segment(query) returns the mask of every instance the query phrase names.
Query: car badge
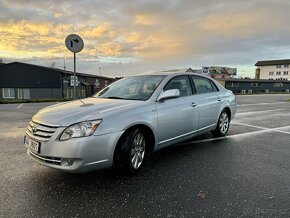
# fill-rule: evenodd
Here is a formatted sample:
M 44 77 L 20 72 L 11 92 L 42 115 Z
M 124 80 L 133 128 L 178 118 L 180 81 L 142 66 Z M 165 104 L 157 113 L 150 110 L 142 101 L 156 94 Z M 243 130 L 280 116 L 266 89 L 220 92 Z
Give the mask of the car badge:
M 34 126 L 32 126 L 32 132 L 34 133 L 38 130 L 36 125 Z

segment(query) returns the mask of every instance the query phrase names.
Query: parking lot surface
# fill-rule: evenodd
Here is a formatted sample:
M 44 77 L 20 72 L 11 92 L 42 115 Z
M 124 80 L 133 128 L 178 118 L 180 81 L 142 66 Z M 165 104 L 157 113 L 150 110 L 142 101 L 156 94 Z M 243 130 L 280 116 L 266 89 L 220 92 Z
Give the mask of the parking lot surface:
M 1 190 L 0 217 L 154 217 L 252 217 L 290 217 L 290 102 L 285 101 L 290 95 L 253 95 L 249 96 L 237 96 L 238 108 L 236 116 L 232 123 L 227 137 L 215 138 L 209 133 L 180 144 L 164 149 L 153 154 L 146 161 L 143 168 L 138 174 L 131 176 L 123 176 L 111 170 L 100 171 L 84 174 L 70 174 L 61 172 L 39 165 L 28 157 L 23 142 L 23 138 L 26 127 L 33 114 L 42 108 L 53 103 L 8 104 L 0 106 L 0 156 Z

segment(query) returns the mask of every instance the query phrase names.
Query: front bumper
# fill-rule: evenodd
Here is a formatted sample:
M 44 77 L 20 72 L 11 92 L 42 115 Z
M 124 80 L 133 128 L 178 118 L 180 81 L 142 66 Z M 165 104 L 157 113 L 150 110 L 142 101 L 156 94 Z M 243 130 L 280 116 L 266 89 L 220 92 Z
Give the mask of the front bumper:
M 33 159 L 39 163 L 46 166 L 68 172 L 79 173 L 91 171 L 99 169 L 110 168 L 113 164 L 113 159 L 115 147 L 123 131 L 102 135 L 94 135 L 87 137 L 79 138 L 75 138 L 65 141 L 60 141 L 56 140 L 58 135 L 63 131 L 63 128 L 59 128 L 57 132 L 47 141 L 40 141 L 35 137 L 27 132 L 26 133 L 26 137 L 41 143 L 39 153 L 34 152 L 27 147 L 27 154 Z

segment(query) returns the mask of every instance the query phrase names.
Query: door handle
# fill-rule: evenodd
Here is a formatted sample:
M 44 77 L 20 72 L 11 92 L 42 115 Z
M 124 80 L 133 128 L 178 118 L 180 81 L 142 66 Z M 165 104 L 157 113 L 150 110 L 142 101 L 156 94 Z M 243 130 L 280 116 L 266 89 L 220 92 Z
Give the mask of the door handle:
M 191 106 L 194 107 L 198 106 L 197 105 L 196 103 L 192 102 Z
M 223 100 L 220 98 L 218 98 L 217 101 L 219 101 L 219 102 Z

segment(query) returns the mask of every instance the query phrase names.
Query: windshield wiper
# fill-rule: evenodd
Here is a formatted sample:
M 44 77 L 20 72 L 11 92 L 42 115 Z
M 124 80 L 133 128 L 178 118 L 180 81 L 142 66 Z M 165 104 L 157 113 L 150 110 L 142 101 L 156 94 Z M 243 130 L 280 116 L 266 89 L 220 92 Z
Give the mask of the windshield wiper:
M 106 97 L 104 98 L 115 99 L 126 99 L 121 97 L 115 96 L 109 96 L 111 97 Z

